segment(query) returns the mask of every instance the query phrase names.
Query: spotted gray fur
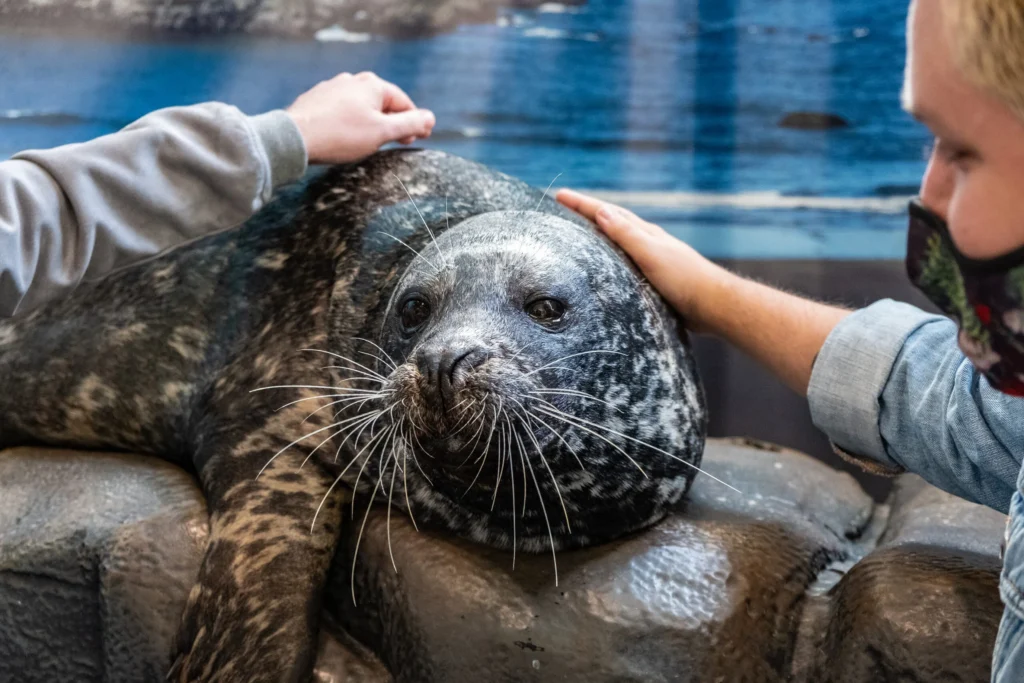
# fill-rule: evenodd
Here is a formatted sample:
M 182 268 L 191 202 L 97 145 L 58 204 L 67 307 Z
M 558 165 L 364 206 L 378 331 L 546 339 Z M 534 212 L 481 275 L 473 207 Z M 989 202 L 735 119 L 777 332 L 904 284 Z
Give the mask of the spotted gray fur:
M 626 260 L 585 222 L 519 181 L 440 152 L 383 152 L 357 165 L 331 168 L 279 197 L 241 230 L 218 235 L 80 288 L 70 297 L 0 326 L 0 447 L 46 444 L 154 454 L 197 473 L 211 512 L 210 543 L 181 625 L 169 677 L 184 681 L 301 681 L 311 672 L 319 599 L 341 524 L 361 521 L 352 496 L 388 498 L 422 527 L 435 527 L 498 547 L 548 551 L 602 541 L 651 525 L 686 493 L 700 461 L 706 426 L 704 400 L 691 355 L 671 313 Z M 359 410 L 381 410 L 381 418 L 361 431 L 336 434 L 331 425 L 356 413 L 330 405 L 348 390 L 373 392 Z M 566 302 L 566 317 L 555 326 L 540 326 L 523 313 L 522 304 L 537 292 Z M 413 333 L 402 327 L 400 306 L 413 287 L 433 304 L 428 321 Z M 480 446 L 500 407 L 514 407 L 525 419 L 502 428 L 505 448 Z M 432 362 L 460 344 L 469 350 L 440 384 Z M 558 423 L 551 410 L 569 413 L 576 423 Z

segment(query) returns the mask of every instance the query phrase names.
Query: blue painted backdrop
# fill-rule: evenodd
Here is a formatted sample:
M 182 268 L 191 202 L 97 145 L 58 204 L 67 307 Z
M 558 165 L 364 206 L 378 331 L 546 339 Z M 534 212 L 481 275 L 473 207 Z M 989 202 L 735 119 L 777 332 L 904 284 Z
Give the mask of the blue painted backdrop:
M 253 113 L 287 104 L 306 87 L 341 70 L 372 70 L 402 85 L 418 103 L 437 112 L 440 126 L 429 146 L 465 155 L 544 187 L 559 173 L 558 185 L 629 192 L 624 200 L 715 257 L 897 258 L 902 256 L 905 220 L 899 211 L 923 172 L 927 133 L 899 109 L 906 3 L 901 0 L 593 0 L 580 9 L 549 5 L 538 11 L 505 13 L 497 24 L 465 27 L 452 34 L 401 43 L 363 37 L 302 42 L 232 39 L 152 43 L 0 35 L 0 159 L 28 147 L 51 146 L 107 133 L 154 108 L 220 98 Z M 790 131 L 776 125 L 785 113 L 796 110 L 828 111 L 849 119 L 851 128 L 826 132 Z

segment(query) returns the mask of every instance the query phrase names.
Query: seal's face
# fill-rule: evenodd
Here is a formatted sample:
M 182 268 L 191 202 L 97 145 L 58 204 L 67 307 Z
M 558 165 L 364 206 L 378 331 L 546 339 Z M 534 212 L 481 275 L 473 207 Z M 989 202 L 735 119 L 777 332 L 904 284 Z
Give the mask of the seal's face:
M 395 478 L 408 494 L 391 495 L 393 502 L 411 507 L 414 518 L 431 520 L 485 543 L 536 550 L 582 544 L 620 535 L 658 520 L 689 486 L 703 446 L 704 412 L 697 380 L 670 318 L 646 290 L 624 260 L 593 232 L 545 213 L 501 212 L 471 217 L 428 244 L 405 271 L 391 298 L 377 345 L 376 409 L 384 411 L 375 429 L 382 434 L 391 429 L 390 452 L 369 461 L 370 481 L 379 481 L 382 490 Z

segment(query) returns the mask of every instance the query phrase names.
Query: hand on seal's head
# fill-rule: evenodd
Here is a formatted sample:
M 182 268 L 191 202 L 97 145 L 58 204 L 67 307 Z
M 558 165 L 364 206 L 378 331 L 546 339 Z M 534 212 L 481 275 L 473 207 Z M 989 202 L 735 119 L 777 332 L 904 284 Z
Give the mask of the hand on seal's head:
M 393 503 L 411 506 L 416 521 L 426 520 L 487 544 L 535 551 L 586 544 L 619 536 L 657 521 L 686 492 L 699 464 L 706 429 L 703 398 L 690 356 L 677 335 L 674 319 L 628 264 L 598 233 L 549 214 L 530 212 L 495 212 L 469 218 L 426 244 L 402 276 L 390 300 L 377 347 L 391 359 L 378 365 L 380 394 L 375 398 L 384 428 L 394 430 L 396 447 L 371 466 L 367 481 L 387 481 L 392 466 L 409 495 L 392 495 Z

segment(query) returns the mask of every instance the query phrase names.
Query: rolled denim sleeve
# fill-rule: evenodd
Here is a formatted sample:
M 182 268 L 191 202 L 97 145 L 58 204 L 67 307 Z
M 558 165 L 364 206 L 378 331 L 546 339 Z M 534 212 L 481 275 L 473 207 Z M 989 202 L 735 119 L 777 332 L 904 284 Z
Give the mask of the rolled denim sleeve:
M 955 324 L 944 317 L 931 315 L 906 304 L 885 300 L 847 316 L 830 334 L 815 363 L 808 392 L 813 422 L 830 437 L 838 452 L 875 472 L 894 473 L 909 469 L 938 487 L 960 497 L 1006 512 L 1020 471 L 1024 437 L 1024 401 L 996 391 L 979 375 L 957 346 Z

